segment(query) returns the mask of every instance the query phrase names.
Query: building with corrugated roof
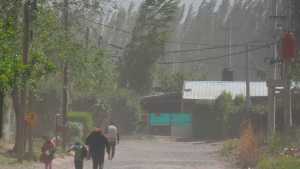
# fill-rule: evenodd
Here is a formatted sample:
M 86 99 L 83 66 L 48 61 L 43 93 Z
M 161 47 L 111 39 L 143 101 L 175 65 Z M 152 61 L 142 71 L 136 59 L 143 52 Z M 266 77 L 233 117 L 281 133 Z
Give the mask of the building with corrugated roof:
M 210 112 L 208 112 L 204 109 L 199 108 L 199 103 L 207 106 L 211 104 L 224 92 L 230 93 L 233 97 L 240 96 L 246 96 L 246 82 L 238 81 L 185 81 L 183 86 L 182 93 L 164 93 L 157 95 L 147 96 L 142 99 L 142 105 L 146 111 L 147 121 L 151 134 L 156 134 L 169 135 L 177 137 L 209 137 L 209 134 L 202 134 L 208 131 L 207 127 L 211 126 L 214 121 L 213 117 L 209 117 Z M 256 102 L 263 103 L 267 101 L 268 92 L 267 83 L 265 82 L 250 82 L 250 93 L 252 102 Z M 199 135 L 199 131 L 206 131 Z
M 220 96 L 223 92 L 227 92 L 231 94 L 233 97 L 240 96 L 246 96 L 246 82 L 238 81 L 185 81 L 183 87 L 183 99 L 186 100 L 214 100 Z M 250 96 L 253 97 L 266 97 L 268 96 L 268 92 L 267 83 L 265 82 L 250 82 Z
M 222 135 L 216 131 L 223 127 L 218 123 L 220 123 L 213 114 L 211 107 L 219 96 L 220 96 L 225 92 L 230 93 L 233 98 L 240 96 L 246 96 L 246 82 L 242 81 L 185 81 L 183 86 L 182 95 L 181 111 L 190 113 L 192 117 L 192 133 L 191 131 L 193 137 L 209 138 L 216 137 Z M 250 97 L 253 104 L 259 103 L 260 104 L 267 104 L 268 90 L 266 82 L 250 82 Z M 241 113 L 235 117 L 237 121 L 242 121 Z M 238 131 L 239 126 L 236 126 L 236 134 Z M 261 118 L 262 120 L 265 118 Z M 239 125 L 239 123 L 236 124 Z

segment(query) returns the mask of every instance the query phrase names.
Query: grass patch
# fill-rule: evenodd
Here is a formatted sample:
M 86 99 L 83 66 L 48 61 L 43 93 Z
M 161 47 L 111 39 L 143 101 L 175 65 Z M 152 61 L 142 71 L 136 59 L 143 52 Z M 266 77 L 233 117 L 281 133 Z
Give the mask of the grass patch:
M 258 166 L 259 169 L 299 169 L 300 167 L 300 159 L 295 157 L 287 156 L 283 156 L 271 157 L 265 156 L 259 161 Z

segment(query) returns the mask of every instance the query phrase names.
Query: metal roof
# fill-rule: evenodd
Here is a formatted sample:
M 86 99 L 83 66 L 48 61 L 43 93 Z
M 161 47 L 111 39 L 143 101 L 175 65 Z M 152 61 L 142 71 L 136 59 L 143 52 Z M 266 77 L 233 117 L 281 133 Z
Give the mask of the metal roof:
M 226 92 L 231 93 L 233 97 L 240 95 L 246 96 L 246 82 L 242 81 L 186 81 L 184 82 L 183 95 L 183 99 L 204 100 L 214 100 L 218 97 L 224 92 Z M 250 82 L 250 96 L 253 97 L 264 97 L 268 96 L 268 92 L 267 83 L 265 82 Z

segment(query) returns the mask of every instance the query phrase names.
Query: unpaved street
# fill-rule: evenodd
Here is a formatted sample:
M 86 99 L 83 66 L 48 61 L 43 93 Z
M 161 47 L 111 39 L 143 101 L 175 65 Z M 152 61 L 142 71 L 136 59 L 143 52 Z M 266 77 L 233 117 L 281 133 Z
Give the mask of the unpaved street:
M 118 147 L 116 157 L 113 161 L 105 161 L 105 165 L 104 169 L 232 169 L 229 165 L 224 162 L 219 156 L 217 152 L 221 145 L 216 143 L 193 142 L 176 142 L 165 139 L 152 139 L 150 140 L 123 140 Z M 72 169 L 73 167 L 72 158 L 66 158 L 64 159 L 55 159 L 53 169 Z M 26 166 L 24 169 L 39 169 L 43 169 L 43 165 L 37 164 L 33 166 Z M 85 169 L 92 169 L 91 161 L 85 161 Z M 10 168 L 9 167 L 3 169 L 16 169 L 16 167 Z M 23 169 L 22 167 L 17 167 L 19 169 Z
M 231 169 L 225 162 L 221 160 L 217 153 L 219 146 L 218 144 L 195 143 L 191 143 L 175 142 L 164 140 L 155 140 L 149 141 L 141 140 L 139 141 L 126 141 L 119 145 L 117 155 L 114 161 L 106 161 L 105 169 Z

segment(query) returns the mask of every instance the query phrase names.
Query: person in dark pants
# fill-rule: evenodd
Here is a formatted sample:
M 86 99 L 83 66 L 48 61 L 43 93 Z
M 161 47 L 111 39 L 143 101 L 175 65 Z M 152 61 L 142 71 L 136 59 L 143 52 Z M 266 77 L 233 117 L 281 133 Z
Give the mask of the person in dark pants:
M 75 153 L 74 160 L 75 169 L 83 169 L 84 159 L 86 156 L 87 158 L 87 151 L 86 147 L 79 142 L 76 142 L 75 144 L 71 146 L 71 148 L 67 151 L 69 152 L 73 151 Z
M 93 162 L 93 169 L 103 169 L 105 155 L 105 151 L 106 149 L 108 156 L 110 153 L 110 148 L 109 143 L 107 139 L 103 134 L 102 130 L 99 128 L 98 128 L 90 134 L 87 138 L 86 140 L 86 144 L 89 148 L 89 152 Z

